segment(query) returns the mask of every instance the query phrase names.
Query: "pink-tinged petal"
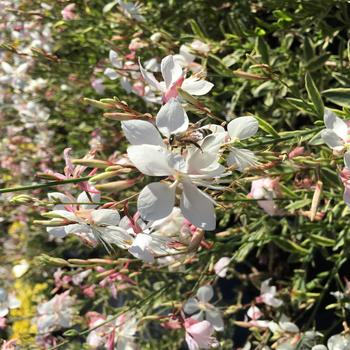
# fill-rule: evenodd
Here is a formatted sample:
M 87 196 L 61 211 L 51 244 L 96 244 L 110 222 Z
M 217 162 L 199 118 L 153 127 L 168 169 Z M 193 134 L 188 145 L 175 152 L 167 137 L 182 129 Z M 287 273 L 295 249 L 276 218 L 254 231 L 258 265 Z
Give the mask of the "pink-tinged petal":
M 343 141 L 334 131 L 329 129 L 324 129 L 326 130 L 322 130 L 321 135 L 322 140 L 332 149 L 340 151 L 342 150 L 344 146 L 344 142 Z
M 230 263 L 231 259 L 227 257 L 223 257 L 219 259 L 219 260 L 214 266 L 214 270 L 217 275 L 222 278 L 225 278 L 227 273 L 228 267 Z
M 116 68 L 123 68 L 123 62 L 122 60 L 116 52 L 112 50 L 110 50 L 109 55 L 109 59 L 112 65 Z
M 158 131 L 152 123 L 146 121 L 140 120 L 131 120 L 129 121 L 124 121 L 121 123 L 123 132 L 124 132 L 125 136 L 129 142 L 133 145 L 138 145 L 147 144 L 151 145 L 164 146 L 163 141 Z
M 97 209 L 99 210 L 95 210 L 91 213 L 91 217 L 94 223 L 98 225 L 118 225 L 118 224 L 120 220 L 120 216 L 117 210 L 109 209 Z
M 174 206 L 175 200 L 175 189 L 170 187 L 166 184 L 156 182 L 148 185 L 142 190 L 138 198 L 137 206 L 140 213 L 143 219 L 151 221 L 156 220 L 164 218 L 169 215 L 172 211 Z
M 210 301 L 213 298 L 214 294 L 213 287 L 210 285 L 206 285 L 201 287 L 200 287 L 197 292 L 197 297 L 200 301 L 205 303 Z
M 139 65 L 141 74 L 144 80 L 151 86 L 158 90 L 163 91 L 163 89 L 160 83 L 155 78 L 153 73 L 150 73 L 142 67 L 140 60 L 139 61 Z
M 212 202 L 195 186 L 189 182 L 185 182 L 183 185 L 183 191 L 180 202 L 180 207 L 183 215 L 187 219 L 194 225 L 205 230 L 214 230 L 216 226 L 216 216 L 214 206 Z
M 162 106 L 156 117 L 156 124 L 161 133 L 168 138 L 172 134 L 180 133 L 186 131 L 189 124 L 189 120 L 187 115 L 181 104 L 175 99 L 170 99 L 166 104 Z
M 253 305 L 253 306 L 250 307 L 247 312 L 248 317 L 252 319 L 252 320 L 256 320 L 260 318 L 263 314 L 258 307 Z
M 174 169 L 169 166 L 169 159 L 172 153 L 163 147 L 151 145 L 136 145 L 134 146 L 130 146 L 127 151 L 129 159 L 135 166 L 139 171 L 146 175 L 153 176 L 168 176 L 174 174 Z
M 166 87 L 168 88 L 180 78 L 181 78 L 183 72 L 181 67 L 178 63 L 174 62 L 173 56 L 169 55 L 162 59 L 161 66 L 161 72 L 165 82 Z
M 190 95 L 201 96 L 206 94 L 213 88 L 214 84 L 203 79 L 199 79 L 195 77 L 192 76 L 186 79 L 185 79 L 181 86 L 183 90 L 190 94 Z
M 227 128 L 229 135 L 232 139 L 236 139 L 243 140 L 249 138 L 253 136 L 257 133 L 259 127 L 259 123 L 258 122 L 254 117 L 250 116 L 243 116 L 245 117 L 240 117 L 233 120 L 229 122 Z
M 128 250 L 131 254 L 137 258 L 142 260 L 148 263 L 153 263 L 154 261 L 154 257 L 150 249 L 150 245 L 152 241 L 152 237 L 151 236 L 146 234 L 141 233 L 136 236 L 136 237 L 133 243 L 129 249 Z
M 326 128 L 331 130 L 340 138 L 345 141 L 347 140 L 348 127 L 346 123 L 343 120 L 336 116 L 336 114 L 329 110 L 326 110 L 324 116 L 324 121 Z
M 214 331 L 214 329 L 210 322 L 206 321 L 202 321 L 192 325 L 187 329 L 186 328 L 187 331 L 192 337 L 196 342 L 198 344 L 199 348 L 209 349 L 211 347 L 211 343 L 212 339 L 211 336 Z

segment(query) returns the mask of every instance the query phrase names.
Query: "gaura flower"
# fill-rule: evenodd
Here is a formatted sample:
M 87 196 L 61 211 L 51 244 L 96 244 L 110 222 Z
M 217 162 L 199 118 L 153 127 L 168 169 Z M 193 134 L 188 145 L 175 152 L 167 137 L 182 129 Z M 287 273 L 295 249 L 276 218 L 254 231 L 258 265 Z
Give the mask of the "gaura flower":
M 185 337 L 189 350 L 208 349 L 219 346 L 218 341 L 212 336 L 214 329 L 210 322 L 206 321 L 199 321 L 192 318 L 186 318 L 184 324 L 186 335 Z
M 182 193 L 180 201 L 180 206 L 182 213 L 193 225 L 206 230 L 213 230 L 216 225 L 216 220 L 213 200 L 196 186 L 202 186 L 210 188 L 216 188 L 212 184 L 213 180 L 224 175 L 224 167 L 218 163 L 218 153 L 222 139 L 213 134 L 208 136 L 201 142 L 201 150 L 195 147 L 189 148 L 186 155 L 176 154 L 167 149 L 157 129 L 150 123 L 142 121 L 129 121 L 123 123 L 123 129 L 129 141 L 134 144 L 128 148 L 127 152 L 130 160 L 141 173 L 150 176 L 166 176 L 176 180 L 171 184 L 160 182 L 155 182 L 148 185 L 141 191 L 138 200 L 138 209 L 142 217 L 147 220 L 156 220 L 161 219 L 169 215 L 174 207 L 176 188 L 180 189 Z M 174 124 L 170 129 L 165 128 L 166 132 L 177 128 L 178 124 Z M 131 130 L 135 132 L 131 137 Z
M 271 279 L 267 279 L 261 283 L 260 291 L 261 295 L 256 298 L 256 301 L 260 303 L 264 303 L 267 305 L 274 307 L 280 307 L 283 303 L 281 299 L 276 298 L 277 292 L 276 286 L 269 286 Z
M 227 127 L 228 133 L 231 140 L 230 143 L 235 143 L 233 142 L 243 140 L 254 136 L 257 132 L 259 127 L 259 123 L 254 117 L 248 116 L 243 116 L 230 121 Z M 228 156 L 227 161 L 228 166 L 234 166 L 238 170 L 242 172 L 248 167 L 253 166 L 257 164 L 257 159 L 253 152 L 247 149 L 241 149 L 236 147 L 230 146 L 230 152 Z
M 174 57 L 171 55 L 164 57 L 161 63 L 161 71 L 164 81 L 160 82 L 155 78 L 154 74 L 149 72 L 143 68 L 140 62 L 140 71 L 145 81 L 151 86 L 162 93 L 164 104 L 172 98 L 176 98 L 178 94 L 177 88 L 181 87 L 183 90 L 192 95 L 205 95 L 211 90 L 214 85 L 211 83 L 195 75 L 190 76 L 189 78 L 185 78 L 185 75 L 180 64 L 174 61 Z
M 326 128 L 321 133 L 321 137 L 326 144 L 336 153 L 342 152 L 344 150 L 349 154 L 348 150 L 350 145 L 349 124 L 340 118 L 336 116 L 336 114 L 329 110 L 326 110 L 324 116 L 324 121 Z
M 216 331 L 224 331 L 224 322 L 222 318 L 220 310 L 213 305 L 208 302 L 214 297 L 214 292 L 212 286 L 207 285 L 199 288 L 196 295 L 196 298 L 190 298 L 184 306 L 185 313 L 190 314 L 195 314 L 190 317 L 202 321 L 203 315 L 207 321 L 209 321 Z
M 75 3 L 71 3 L 64 7 L 64 8 L 61 12 L 61 14 L 64 20 L 73 20 L 77 18 L 77 14 L 74 12 L 76 4 Z
M 75 302 L 74 298 L 69 295 L 69 291 L 63 292 L 65 293 L 55 295 L 52 299 L 42 304 L 38 305 L 37 310 L 38 315 L 35 319 L 35 322 L 38 328 L 38 333 L 46 333 L 61 329 L 70 327 L 72 325 L 72 321 L 74 313 L 73 307 Z
M 311 350 L 346 350 L 350 348 L 350 337 L 347 335 L 336 334 L 328 339 L 327 344 L 327 346 L 323 345 L 318 345 L 314 346 Z

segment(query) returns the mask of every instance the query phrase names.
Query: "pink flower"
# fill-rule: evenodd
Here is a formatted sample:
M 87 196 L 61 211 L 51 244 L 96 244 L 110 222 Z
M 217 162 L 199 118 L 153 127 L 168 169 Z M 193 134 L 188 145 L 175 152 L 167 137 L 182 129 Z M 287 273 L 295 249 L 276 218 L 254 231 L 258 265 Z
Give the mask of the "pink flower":
M 61 14 L 64 20 L 73 20 L 77 18 L 77 14 L 73 12 L 75 11 L 74 10 L 76 5 L 75 3 L 70 3 L 72 4 L 68 4 L 61 12 Z
M 209 349 L 213 347 L 217 347 L 219 344 L 216 338 L 212 337 L 214 330 L 213 326 L 207 321 L 198 321 L 192 318 L 186 318 L 184 324 L 186 334 L 185 338 L 188 346 L 190 350 Z

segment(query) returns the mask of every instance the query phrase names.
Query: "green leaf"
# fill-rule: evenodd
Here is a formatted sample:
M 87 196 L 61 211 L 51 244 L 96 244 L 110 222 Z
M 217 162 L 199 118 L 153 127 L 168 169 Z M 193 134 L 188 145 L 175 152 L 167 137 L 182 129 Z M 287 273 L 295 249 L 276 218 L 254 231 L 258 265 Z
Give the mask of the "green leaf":
M 311 241 L 321 246 L 329 246 L 331 247 L 335 245 L 336 241 L 333 239 L 328 238 L 318 235 L 314 234 L 310 234 L 310 237 Z
M 259 117 L 255 115 L 254 117 L 258 120 L 259 124 L 259 127 L 266 132 L 271 135 L 278 138 L 279 136 L 278 132 L 277 132 L 271 124 Z
M 190 18 L 189 23 L 194 34 L 195 34 L 199 37 L 203 39 L 207 39 L 206 38 L 203 32 L 198 24 L 195 20 L 191 19 Z
M 306 72 L 305 79 L 305 85 L 309 98 L 312 102 L 315 110 L 317 114 L 320 118 L 323 118 L 324 114 L 324 107 L 322 99 L 320 94 L 310 74 Z
M 266 64 L 269 64 L 269 48 L 266 42 L 263 38 L 259 36 L 256 40 L 256 49 L 261 56 L 262 62 Z
M 329 59 L 330 55 L 328 54 L 325 54 L 317 56 L 314 57 L 306 63 L 306 69 L 311 72 L 315 71 L 323 67 L 326 61 Z
M 339 106 L 350 108 L 350 88 L 335 88 L 333 89 L 329 89 L 322 92 L 322 95 L 329 100 L 335 104 Z
M 301 254 L 303 255 L 307 255 L 309 252 L 310 251 L 302 247 L 296 243 L 284 238 L 280 237 L 275 237 L 274 236 L 273 241 L 279 248 L 288 252 Z

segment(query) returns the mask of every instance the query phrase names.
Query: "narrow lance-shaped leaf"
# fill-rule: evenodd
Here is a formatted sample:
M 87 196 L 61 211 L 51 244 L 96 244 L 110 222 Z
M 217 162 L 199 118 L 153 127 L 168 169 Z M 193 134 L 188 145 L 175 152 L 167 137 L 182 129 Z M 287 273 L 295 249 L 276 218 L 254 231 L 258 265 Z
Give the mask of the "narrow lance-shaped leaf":
M 270 134 L 275 137 L 279 137 L 279 135 L 277 131 L 276 131 L 272 125 L 263 119 L 255 115 L 254 117 L 258 120 L 259 124 L 259 127 L 263 130 L 269 134 Z
M 336 88 L 332 89 L 329 89 L 322 92 L 322 95 L 329 100 L 339 106 L 350 108 L 350 88 Z
M 306 72 L 305 81 L 305 85 L 308 95 L 314 106 L 314 108 L 317 114 L 320 118 L 323 118 L 324 112 L 324 107 L 322 99 L 320 94 L 310 74 Z

